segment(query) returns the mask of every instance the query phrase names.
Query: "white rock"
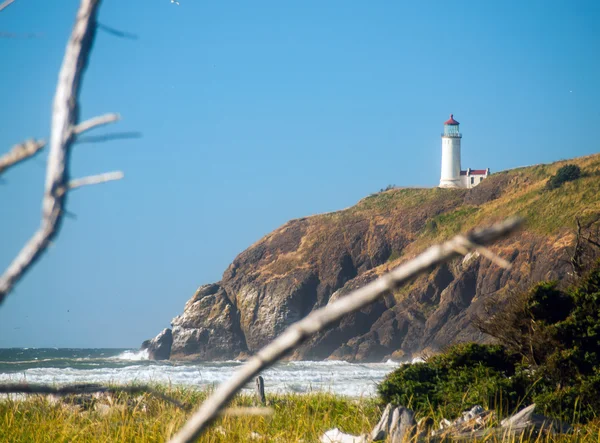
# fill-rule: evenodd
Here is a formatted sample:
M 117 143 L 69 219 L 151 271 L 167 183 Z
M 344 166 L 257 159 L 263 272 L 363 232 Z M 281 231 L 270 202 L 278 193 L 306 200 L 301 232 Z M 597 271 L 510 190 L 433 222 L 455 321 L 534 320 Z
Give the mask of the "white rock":
M 338 428 L 334 428 L 324 433 L 321 437 L 319 441 L 322 443 L 367 443 L 367 439 L 366 436 L 356 436 L 348 434 L 342 433 Z

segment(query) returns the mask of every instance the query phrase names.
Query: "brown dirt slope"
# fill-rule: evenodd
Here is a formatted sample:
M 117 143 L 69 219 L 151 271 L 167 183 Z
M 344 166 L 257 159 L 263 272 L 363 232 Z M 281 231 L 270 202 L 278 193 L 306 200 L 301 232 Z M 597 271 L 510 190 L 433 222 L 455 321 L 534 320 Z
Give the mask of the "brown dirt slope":
M 500 269 L 475 254 L 452 262 L 415 281 L 367 308 L 344 319 L 324 333 L 306 343 L 291 356 L 296 359 L 342 359 L 354 361 L 377 361 L 389 358 L 407 358 L 426 352 L 434 352 L 456 341 L 485 340 L 470 323 L 487 302 L 540 280 L 568 278 L 570 268 L 566 256 L 572 242 L 576 216 L 587 223 L 600 218 L 600 154 L 562 162 L 516 169 L 494 174 L 473 190 L 425 189 L 394 189 L 366 197 L 350 208 L 337 212 L 292 220 L 263 238 L 236 257 L 219 282 L 201 287 L 186 305 L 184 313 L 173 320 L 173 346 L 170 358 L 225 359 L 255 352 L 295 321 L 415 255 L 433 243 L 479 225 L 486 225 L 510 215 L 519 214 L 528 219 L 526 228 L 491 249 L 514 263 L 510 271 Z M 575 163 L 582 168 L 584 176 L 553 191 L 544 190 L 545 181 L 565 163 Z

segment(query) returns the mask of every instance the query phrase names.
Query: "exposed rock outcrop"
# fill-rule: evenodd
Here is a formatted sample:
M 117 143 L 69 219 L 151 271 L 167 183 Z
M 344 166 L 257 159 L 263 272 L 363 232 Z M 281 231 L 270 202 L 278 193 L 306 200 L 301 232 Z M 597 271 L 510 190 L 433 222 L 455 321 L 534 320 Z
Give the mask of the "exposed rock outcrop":
M 166 328 L 153 339 L 144 341 L 141 346 L 141 350 L 148 350 L 149 359 L 154 360 L 165 360 L 170 358 L 173 339 L 172 331 L 173 330 Z
M 494 174 L 474 189 L 396 189 L 369 196 L 346 210 L 291 221 L 266 236 L 236 257 L 218 283 L 202 286 L 186 304 L 183 314 L 173 319 L 172 359 L 229 359 L 254 353 L 295 321 L 372 280 L 396 265 L 413 257 L 431 244 L 481 224 L 488 224 L 513 214 L 524 215 L 529 221 L 526 229 L 494 246 L 492 250 L 512 262 L 512 270 L 501 269 L 475 253 L 442 266 L 358 312 L 348 316 L 326 331 L 308 340 L 289 357 L 295 359 L 340 359 L 359 361 L 404 360 L 424 353 L 435 352 L 454 342 L 487 340 L 471 323 L 491 300 L 499 307 L 513 291 L 522 290 L 540 280 L 556 279 L 567 281 L 571 270 L 568 258 L 573 240 L 572 228 L 576 217 L 587 221 L 600 216 L 600 155 L 569 161 L 579 165 L 585 173 L 583 178 L 566 184 L 558 191 L 544 191 L 545 180 L 563 164 L 535 166 Z
M 171 351 L 171 357 L 175 359 L 197 359 L 201 360 L 224 359 L 233 359 L 246 349 L 244 338 L 239 326 L 239 313 L 237 309 L 231 302 L 224 288 L 217 284 L 208 284 L 200 287 L 193 296 L 186 304 L 183 314 L 173 319 L 172 323 L 174 339 Z

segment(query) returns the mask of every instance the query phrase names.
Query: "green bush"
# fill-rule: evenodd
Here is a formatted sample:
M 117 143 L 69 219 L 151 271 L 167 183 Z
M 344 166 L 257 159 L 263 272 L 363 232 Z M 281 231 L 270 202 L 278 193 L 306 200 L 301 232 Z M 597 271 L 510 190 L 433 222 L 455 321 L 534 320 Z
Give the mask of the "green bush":
M 455 345 L 445 353 L 430 358 L 424 363 L 405 365 L 388 375 L 378 388 L 382 401 L 408 406 L 422 413 L 430 412 L 431 408 L 436 409 L 441 408 L 446 416 L 454 416 L 477 404 L 492 408 L 513 409 L 524 394 L 521 376 L 516 373 L 519 369 L 517 355 L 509 354 L 502 346 L 471 344 Z
M 551 177 L 546 184 L 546 188 L 549 190 L 555 189 L 559 187 L 564 183 L 569 181 L 573 181 L 581 177 L 581 169 L 576 165 L 570 164 L 562 167 L 558 170 L 556 174 Z
M 525 293 L 517 295 L 513 301 L 485 324 L 482 330 L 498 339 L 503 345 L 464 344 L 455 346 L 423 363 L 402 366 L 390 374 L 377 388 L 383 401 L 411 407 L 422 413 L 439 410 L 447 417 L 456 416 L 460 412 L 477 404 L 507 412 L 534 402 L 547 414 L 568 421 L 586 422 L 596 418 L 600 410 L 600 263 L 597 263 L 590 273 L 575 286 L 563 291 L 557 289 L 556 283 L 540 283 Z

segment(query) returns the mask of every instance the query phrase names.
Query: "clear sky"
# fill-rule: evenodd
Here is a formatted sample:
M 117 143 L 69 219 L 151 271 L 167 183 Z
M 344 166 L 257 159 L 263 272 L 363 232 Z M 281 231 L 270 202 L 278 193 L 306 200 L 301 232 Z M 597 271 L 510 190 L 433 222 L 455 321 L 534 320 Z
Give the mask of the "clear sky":
M 120 112 L 123 121 L 94 133 L 140 131 L 142 138 L 76 146 L 72 161 L 73 178 L 117 169 L 126 172 L 123 181 L 77 190 L 69 197 L 68 210 L 76 217 L 66 219 L 57 240 L 0 308 L 0 347 L 135 347 L 167 326 L 200 284 L 216 281 L 237 254 L 288 219 L 344 208 L 389 184 L 401 186 L 434 186 L 439 182 L 442 124 L 452 112 L 461 124 L 464 167 L 499 170 L 599 152 L 600 90 L 600 1 L 361 1 L 337 0 L 216 2 L 180 0 L 180 7 L 167 0 L 103 0 L 99 22 L 139 36 L 133 41 L 99 31 L 81 97 L 83 119 L 107 112 Z M 19 0 L 0 13 L 0 31 L 36 38 L 0 38 L 0 153 L 28 137 L 48 138 L 51 106 L 59 67 L 78 4 L 76 0 Z M 45 152 L 5 174 L 0 185 L 0 269 L 4 269 L 38 226 L 45 171 Z

